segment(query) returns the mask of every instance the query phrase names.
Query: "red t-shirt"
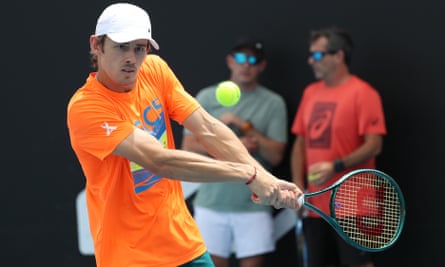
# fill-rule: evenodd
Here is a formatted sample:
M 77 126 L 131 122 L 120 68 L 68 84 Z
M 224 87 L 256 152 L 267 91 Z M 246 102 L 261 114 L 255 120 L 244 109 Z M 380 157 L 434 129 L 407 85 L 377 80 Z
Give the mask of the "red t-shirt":
M 73 96 L 69 102 L 67 120 L 71 143 L 86 177 L 86 194 L 90 228 L 95 248 L 96 263 L 99 267 L 148 266 L 177 266 L 193 259 L 204 253 L 206 249 L 198 229 L 185 203 L 180 182 L 159 176 L 122 157 L 111 154 L 117 145 L 137 128 L 144 130 L 157 138 L 164 147 L 174 149 L 174 142 L 170 118 L 181 124 L 200 105 L 184 89 L 167 64 L 157 55 L 149 55 L 141 67 L 135 88 L 127 93 L 120 93 L 109 90 L 95 79 L 95 73 L 90 74 L 86 82 Z
M 291 129 L 294 134 L 305 138 L 306 171 L 311 164 L 322 161 L 332 161 L 350 153 L 362 145 L 366 134 L 373 134 L 386 135 L 386 130 L 384 114 L 380 96 L 377 91 L 367 83 L 356 76 L 352 75 L 350 79 L 342 85 L 334 87 L 327 87 L 324 81 L 318 81 L 311 84 L 305 89 Z M 307 200 L 328 214 L 330 214 L 329 207 L 329 194 L 324 194 Z M 337 174 L 323 185 L 318 186 L 308 183 L 308 191 L 312 192 L 320 190 L 330 185 L 352 169 Z M 375 168 L 375 158 L 371 159 L 353 169 L 370 168 Z M 319 217 L 314 213 L 310 212 L 308 216 Z

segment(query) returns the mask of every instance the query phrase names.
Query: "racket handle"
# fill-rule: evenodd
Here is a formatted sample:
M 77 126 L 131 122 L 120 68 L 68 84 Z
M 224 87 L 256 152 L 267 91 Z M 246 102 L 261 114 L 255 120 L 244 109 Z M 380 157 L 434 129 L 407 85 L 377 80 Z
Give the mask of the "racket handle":
M 300 208 L 302 208 L 304 204 L 304 194 L 302 194 L 298 197 L 297 201 Z

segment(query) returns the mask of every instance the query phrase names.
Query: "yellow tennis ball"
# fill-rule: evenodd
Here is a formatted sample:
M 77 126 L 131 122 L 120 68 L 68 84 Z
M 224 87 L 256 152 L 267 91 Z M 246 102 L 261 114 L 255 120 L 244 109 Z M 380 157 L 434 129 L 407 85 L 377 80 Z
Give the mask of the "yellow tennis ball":
M 241 92 L 239 87 L 238 86 L 238 85 L 231 81 L 226 81 L 219 83 L 217 87 L 215 92 L 217 101 L 222 105 L 226 107 L 235 106 L 233 105 L 237 104 L 241 96 Z
M 308 176 L 308 180 L 310 181 L 314 180 L 317 175 L 316 173 L 310 173 Z

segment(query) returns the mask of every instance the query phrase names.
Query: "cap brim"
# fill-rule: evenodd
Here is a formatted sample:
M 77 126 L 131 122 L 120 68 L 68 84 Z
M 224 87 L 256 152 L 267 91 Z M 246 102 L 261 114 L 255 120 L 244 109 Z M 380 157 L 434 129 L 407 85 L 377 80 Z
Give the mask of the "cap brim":
M 106 35 L 115 42 L 120 43 L 124 43 L 129 42 L 140 39 L 144 39 L 148 40 L 153 47 L 157 50 L 159 50 L 159 46 L 157 42 L 153 39 L 150 37 L 148 33 L 146 34 L 132 33 L 127 32 L 123 33 L 110 33 Z
M 153 39 L 149 39 L 149 41 L 153 47 L 157 50 L 159 50 L 159 46 L 157 42 Z

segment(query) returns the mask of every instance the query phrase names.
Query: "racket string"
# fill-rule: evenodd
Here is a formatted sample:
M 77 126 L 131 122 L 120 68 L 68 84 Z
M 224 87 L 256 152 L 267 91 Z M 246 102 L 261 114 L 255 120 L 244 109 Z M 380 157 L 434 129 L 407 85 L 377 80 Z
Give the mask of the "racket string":
M 399 195 L 392 184 L 389 181 L 374 173 L 359 173 L 347 180 L 339 186 L 335 194 L 335 200 L 334 208 L 335 216 L 341 228 L 352 240 L 365 247 L 374 248 L 379 248 L 384 247 L 393 242 L 398 232 L 400 222 L 401 212 Z

